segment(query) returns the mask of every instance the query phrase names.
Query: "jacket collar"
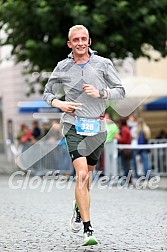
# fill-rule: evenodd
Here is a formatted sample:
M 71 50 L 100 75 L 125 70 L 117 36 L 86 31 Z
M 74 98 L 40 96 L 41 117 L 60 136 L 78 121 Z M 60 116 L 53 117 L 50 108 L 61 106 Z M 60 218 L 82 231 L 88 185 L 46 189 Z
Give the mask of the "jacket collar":
M 88 52 L 90 55 L 91 56 L 98 53 L 96 52 L 98 51 L 93 50 L 90 48 L 88 48 Z M 68 53 L 68 58 L 69 58 L 73 59 L 74 57 L 73 58 L 73 53 L 72 51 L 69 55 Z

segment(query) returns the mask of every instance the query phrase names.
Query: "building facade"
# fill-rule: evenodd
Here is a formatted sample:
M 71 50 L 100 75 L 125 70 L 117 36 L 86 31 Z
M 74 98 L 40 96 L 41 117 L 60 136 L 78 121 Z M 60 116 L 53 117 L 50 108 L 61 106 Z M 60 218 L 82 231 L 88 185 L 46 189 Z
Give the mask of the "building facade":
M 28 87 L 25 80 L 26 76 L 22 75 L 21 73 L 23 69 L 22 65 L 20 64 L 14 65 L 14 63 L 10 64 L 2 65 L 0 67 L 0 119 L 0 143 L 4 142 L 5 143 L 7 139 L 10 139 L 15 142 L 17 133 L 21 124 L 24 123 L 30 126 L 33 119 L 32 114 L 20 114 L 19 112 L 18 103 L 21 101 L 30 101 L 35 100 L 40 98 L 41 100 L 41 96 L 38 94 L 33 95 L 29 97 L 26 95 L 28 91 Z

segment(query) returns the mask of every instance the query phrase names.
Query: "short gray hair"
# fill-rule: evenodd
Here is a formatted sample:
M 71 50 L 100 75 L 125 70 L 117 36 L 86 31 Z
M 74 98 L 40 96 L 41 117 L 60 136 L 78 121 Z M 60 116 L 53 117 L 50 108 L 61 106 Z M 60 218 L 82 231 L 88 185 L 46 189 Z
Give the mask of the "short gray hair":
M 89 37 L 89 32 L 87 28 L 85 26 L 81 25 L 76 25 L 72 26 L 69 30 L 68 37 L 70 39 L 71 34 L 73 31 L 82 30 L 84 29 L 87 33 Z

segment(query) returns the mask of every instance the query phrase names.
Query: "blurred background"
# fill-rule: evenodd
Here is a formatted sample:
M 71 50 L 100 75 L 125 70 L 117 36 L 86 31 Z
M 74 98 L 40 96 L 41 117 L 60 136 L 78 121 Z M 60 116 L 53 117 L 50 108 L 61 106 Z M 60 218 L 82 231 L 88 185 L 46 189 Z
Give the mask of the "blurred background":
M 148 146 L 147 154 L 149 165 L 153 173 L 164 177 L 167 176 L 167 133 L 167 25 L 167 4 L 165 0 L 158 1 L 154 0 L 150 1 L 116 1 L 112 0 L 92 1 L 73 0 L 69 1 L 45 0 L 30 1 L 21 0 L 7 1 L 0 0 L 0 120 L 0 173 L 10 173 L 21 168 L 15 162 L 17 157 L 35 143 L 38 148 L 45 148 L 40 143 L 45 140 L 48 148 L 44 150 L 45 156 L 25 169 L 31 169 L 35 175 L 42 175 L 49 170 L 61 170 L 62 174 L 73 175 L 73 169 L 61 131 L 60 121 L 61 111 L 49 107 L 42 99 L 42 92 L 49 76 L 58 62 L 68 56 L 69 50 L 66 45 L 68 31 L 70 27 L 76 24 L 83 24 L 88 28 L 92 42 L 91 48 L 98 51 L 98 54 L 112 60 L 119 74 L 127 93 L 126 101 L 118 105 L 109 101 L 106 112 L 109 116 L 108 125 L 114 121 L 118 128 L 117 134 L 109 130 L 108 134 L 113 135 L 109 140 L 96 170 L 100 170 L 107 176 L 124 174 L 125 170 L 118 160 L 121 155 L 121 143 L 125 144 L 120 139 L 122 126 L 120 122 L 120 117 L 126 117 L 132 140 L 130 145 L 139 143 L 138 119 L 142 118 L 152 134 L 147 137 L 145 144 L 156 145 L 155 149 Z M 138 171 L 136 176 L 144 174 L 145 165 L 141 151 L 136 151 L 134 160 L 131 154 L 129 168 Z M 113 147 L 116 153 L 113 158 Z M 133 137 L 134 125 L 136 132 Z M 136 167 L 133 161 L 138 162 Z

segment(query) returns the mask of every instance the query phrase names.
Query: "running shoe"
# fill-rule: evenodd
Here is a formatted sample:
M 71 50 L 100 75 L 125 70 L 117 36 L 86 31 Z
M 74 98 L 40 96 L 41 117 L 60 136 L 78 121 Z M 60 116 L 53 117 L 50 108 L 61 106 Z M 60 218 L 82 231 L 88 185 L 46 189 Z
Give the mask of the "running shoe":
M 84 233 L 83 235 L 84 241 L 82 245 L 84 246 L 93 245 L 97 245 L 98 243 L 98 242 L 94 235 L 93 236 L 94 229 L 93 231 L 92 227 L 89 227 L 89 230 Z
M 80 212 L 76 203 L 76 200 L 74 200 L 73 203 L 73 214 L 70 220 L 70 228 L 72 232 L 77 233 L 81 230 L 83 225 L 82 224 L 82 219 L 80 213 Z

